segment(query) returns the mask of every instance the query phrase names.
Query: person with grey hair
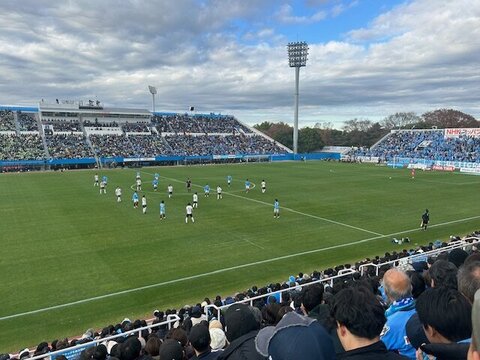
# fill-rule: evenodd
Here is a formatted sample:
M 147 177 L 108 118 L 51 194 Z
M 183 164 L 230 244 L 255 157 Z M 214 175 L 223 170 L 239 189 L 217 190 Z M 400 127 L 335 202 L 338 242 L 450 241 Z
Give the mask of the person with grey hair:
M 473 261 L 461 266 L 458 271 L 457 276 L 458 290 L 472 303 L 474 302 L 474 298 L 475 294 L 480 287 L 480 261 Z
M 400 354 L 413 360 L 416 359 L 416 350 L 410 343 L 406 334 L 406 323 L 415 312 L 415 302 L 412 296 L 412 287 L 410 279 L 406 273 L 397 269 L 390 269 L 384 274 L 383 281 L 383 285 L 389 306 L 385 313 L 387 320 L 380 336 L 388 350 L 396 351 Z
M 480 360 L 480 290 L 477 290 L 474 296 L 474 300 L 472 310 L 472 339 L 468 353 L 467 360 Z

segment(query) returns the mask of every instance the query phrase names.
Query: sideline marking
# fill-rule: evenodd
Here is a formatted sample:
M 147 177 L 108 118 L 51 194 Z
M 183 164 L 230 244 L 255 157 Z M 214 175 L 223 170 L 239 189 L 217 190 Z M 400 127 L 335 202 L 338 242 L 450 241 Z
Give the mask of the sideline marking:
M 332 223 L 337 225 L 354 229 L 360 231 L 379 236 L 386 236 L 386 235 L 365 229 L 344 223 L 314 215 L 305 213 L 286 207 L 281 207 L 281 209 L 292 212 L 297 214 L 316 219 Z M 225 191 L 223 193 L 231 196 L 247 200 L 269 206 L 273 206 L 271 204 L 264 201 L 246 197 L 242 196 Z M 164 177 L 164 178 L 172 181 L 183 182 L 174 178 Z M 201 185 L 191 184 L 197 187 L 202 187 Z
M 108 294 L 97 296 L 91 298 L 79 300 L 73 302 L 61 304 L 39 309 L 29 311 L 0 317 L 0 321 L 48 311 L 72 306 L 116 296 L 144 290 L 163 286 L 189 280 L 196 279 L 225 272 L 249 267 L 304 255 L 322 252 L 334 249 L 341 248 L 368 242 L 379 239 L 398 235 L 406 233 L 422 231 L 417 227 L 412 229 L 364 239 L 349 243 L 339 244 L 317 249 L 309 250 L 301 252 L 258 261 L 215 270 L 208 272 L 170 280 L 158 283 L 120 291 Z M 456 220 L 443 223 L 436 224 L 429 226 L 429 228 L 467 221 L 480 218 L 480 215 Z

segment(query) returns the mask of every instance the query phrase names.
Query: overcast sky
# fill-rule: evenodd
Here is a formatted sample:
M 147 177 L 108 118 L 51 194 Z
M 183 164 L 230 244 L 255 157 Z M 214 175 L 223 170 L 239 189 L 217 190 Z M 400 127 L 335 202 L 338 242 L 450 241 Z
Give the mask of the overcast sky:
M 0 0 L 0 104 L 35 105 L 41 99 L 98 99 L 107 106 L 151 108 L 151 98 L 146 85 L 157 86 L 156 111 L 183 112 L 193 105 L 198 112 L 231 114 L 250 124 L 268 121 L 293 123 L 294 70 L 288 67 L 286 43 L 303 39 L 309 43 L 310 53 L 307 66 L 300 71 L 300 126 L 329 121 L 341 127 L 341 122 L 356 117 L 377 120 L 397 111 L 414 111 L 418 114 L 441 107 L 455 108 L 480 118 L 480 0 L 305 0 L 301 1 L 247 0 L 20 0 Z

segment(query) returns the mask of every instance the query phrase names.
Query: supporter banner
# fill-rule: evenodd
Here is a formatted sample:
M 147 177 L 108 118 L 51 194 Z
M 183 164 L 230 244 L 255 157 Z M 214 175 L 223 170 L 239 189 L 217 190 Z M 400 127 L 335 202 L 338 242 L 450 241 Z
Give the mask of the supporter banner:
M 460 172 L 463 173 L 478 175 L 480 175 L 480 167 L 476 167 L 478 168 L 460 168 Z
M 450 129 L 445 129 L 444 137 L 447 138 L 456 138 L 462 136 L 467 136 L 471 137 L 480 138 L 480 128 L 454 128 Z
M 451 172 L 455 171 L 455 166 L 441 165 L 433 165 L 432 168 L 432 170 L 439 171 L 444 171 Z
M 123 161 L 126 162 L 131 162 L 148 161 L 155 161 L 155 158 L 146 158 L 140 157 L 142 158 L 124 158 Z
M 87 343 L 83 346 L 79 348 L 71 350 L 66 349 L 64 353 L 58 353 L 53 356 L 50 356 L 50 360 L 55 360 L 58 356 L 63 355 L 69 360 L 75 360 L 79 359 L 81 352 L 88 348 L 92 347 L 96 345 L 95 342 L 91 342 Z
M 387 165 L 388 167 L 397 168 L 403 168 L 404 166 L 404 164 L 400 163 L 388 162 Z
M 429 166 L 425 165 L 427 164 L 412 163 L 410 164 L 408 164 L 407 168 L 410 169 L 414 169 L 425 170 L 429 169 Z
M 360 162 L 367 163 L 378 163 L 379 161 L 379 157 L 360 156 L 358 156 L 354 158 Z
M 215 160 L 220 159 L 232 159 L 241 158 L 244 156 L 240 155 L 213 155 L 213 159 Z

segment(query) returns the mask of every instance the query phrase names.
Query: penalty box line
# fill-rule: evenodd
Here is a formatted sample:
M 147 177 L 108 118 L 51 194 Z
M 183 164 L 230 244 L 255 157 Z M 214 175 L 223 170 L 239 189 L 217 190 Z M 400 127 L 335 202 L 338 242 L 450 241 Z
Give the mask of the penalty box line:
M 287 207 L 282 207 L 281 209 L 300 215 L 320 220 L 341 226 L 350 228 L 356 230 L 375 235 L 380 236 L 384 236 L 386 235 L 376 232 L 372 231 L 351 225 L 333 220 L 326 218 L 310 214 L 301 212 Z M 272 206 L 271 204 L 264 201 L 250 198 L 232 193 L 227 191 L 223 191 L 224 194 L 254 202 L 258 203 L 263 205 Z M 183 183 L 183 181 L 173 178 L 161 176 L 162 177 L 169 180 L 181 183 Z M 191 185 L 201 188 L 203 188 L 203 186 L 195 184 Z M 150 175 L 154 175 L 153 174 L 146 172 L 142 172 Z
M 240 269 L 291 258 L 306 255 L 323 252 L 330 250 L 347 247 L 360 244 L 365 243 L 383 238 L 414 232 L 421 231 L 420 227 L 412 229 L 364 239 L 348 243 L 334 245 L 323 248 L 315 249 L 301 252 L 258 261 L 234 266 L 194 275 L 153 284 L 103 295 L 93 297 L 72 302 L 29 311 L 0 317 L 0 321 L 26 316 L 49 311 L 86 303 L 140 291 L 191 280 Z M 475 219 L 480 218 L 480 215 L 471 217 L 455 220 L 430 226 L 431 227 L 438 227 L 455 223 L 463 222 Z

